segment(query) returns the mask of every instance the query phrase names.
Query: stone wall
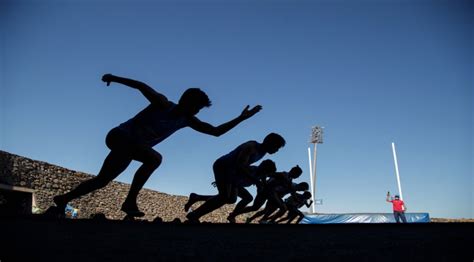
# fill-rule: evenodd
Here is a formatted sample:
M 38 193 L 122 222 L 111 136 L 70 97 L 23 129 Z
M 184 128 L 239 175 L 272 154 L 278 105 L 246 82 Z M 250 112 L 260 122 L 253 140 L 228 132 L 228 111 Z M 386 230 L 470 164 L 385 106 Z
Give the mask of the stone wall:
M 0 183 L 14 186 L 18 186 L 33 189 L 37 207 L 44 211 L 53 204 L 52 198 L 59 194 L 63 194 L 74 188 L 83 181 L 94 177 L 88 174 L 71 170 L 44 162 L 30 159 L 16 155 L 0 150 Z M 120 211 L 120 207 L 128 192 L 129 188 L 129 184 L 113 181 L 103 188 L 73 201 L 70 204 L 74 207 L 80 209 L 79 218 L 89 218 L 91 214 L 104 213 L 108 219 L 122 219 L 125 214 Z M 138 204 L 140 209 L 147 214 L 144 219 L 151 221 L 157 216 L 161 217 L 165 221 L 170 221 L 178 217 L 183 222 L 185 219 L 184 205 L 189 198 L 182 196 L 178 196 L 162 193 L 148 189 L 142 189 L 138 198 Z M 222 208 L 211 213 L 203 217 L 200 221 L 217 222 L 226 222 L 226 217 L 233 210 L 234 205 L 227 205 Z M 238 221 L 243 222 L 246 216 L 240 216 Z

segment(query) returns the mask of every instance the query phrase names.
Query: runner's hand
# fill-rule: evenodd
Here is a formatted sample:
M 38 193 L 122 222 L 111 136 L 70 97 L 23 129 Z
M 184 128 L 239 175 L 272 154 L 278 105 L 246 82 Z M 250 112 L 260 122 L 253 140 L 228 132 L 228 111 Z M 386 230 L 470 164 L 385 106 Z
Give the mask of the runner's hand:
M 105 81 L 108 87 L 112 81 L 113 75 L 111 74 L 104 74 L 102 77 L 102 80 L 104 83 Z
M 262 106 L 260 105 L 258 105 L 249 110 L 249 105 L 247 105 L 242 112 L 241 115 L 244 119 L 247 119 L 251 117 L 257 113 L 262 109 Z

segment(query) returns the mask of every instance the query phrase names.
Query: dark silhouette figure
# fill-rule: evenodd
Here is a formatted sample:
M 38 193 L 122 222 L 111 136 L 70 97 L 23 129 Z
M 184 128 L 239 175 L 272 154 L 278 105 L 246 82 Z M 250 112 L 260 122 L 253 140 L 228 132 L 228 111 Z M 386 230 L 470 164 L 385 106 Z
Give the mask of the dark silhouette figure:
M 311 198 L 311 193 L 307 191 L 306 190 L 303 194 L 297 193 L 288 197 L 289 198 L 285 199 L 285 204 L 288 210 L 287 216 L 278 220 L 276 219 L 280 218 L 275 216 L 276 217 L 270 218 L 272 219 L 277 223 L 287 221 L 287 224 L 290 224 L 297 217 L 296 224 L 299 224 L 304 217 L 304 215 L 299 209 L 304 206 L 308 207 L 309 208 L 313 201 L 309 199 Z
M 309 187 L 308 183 L 302 182 L 297 184 L 293 182 L 290 187 L 284 186 L 286 187 L 281 187 L 273 188 L 271 193 L 267 195 L 267 200 L 266 205 L 264 209 L 256 213 L 251 217 L 246 219 L 246 223 L 250 223 L 255 219 L 261 216 L 263 216 L 259 222 L 274 222 L 273 217 L 278 217 L 282 215 L 286 212 L 287 208 L 284 203 L 282 199 L 286 194 L 290 194 L 294 195 L 298 191 L 307 191 Z M 270 217 L 276 210 L 279 210 L 274 216 Z
M 262 143 L 255 141 L 249 141 L 242 144 L 229 153 L 221 157 L 213 163 L 213 168 L 216 186 L 218 190 L 218 194 L 210 197 L 206 195 L 206 202 L 192 212 L 188 213 L 187 217 L 190 222 L 199 222 L 200 217 L 217 209 L 226 204 L 231 204 L 235 203 L 239 195 L 239 191 L 242 187 L 242 180 L 250 178 L 252 173 L 251 164 L 256 162 L 263 158 L 266 153 L 273 154 L 285 145 L 285 140 L 279 134 L 271 133 L 265 137 Z M 196 200 L 191 194 L 190 201 Z M 186 206 L 190 206 L 188 203 Z
M 275 201 L 278 201 L 277 192 L 287 189 L 291 189 L 292 184 L 292 180 L 299 177 L 302 173 L 301 168 L 297 165 L 288 172 L 276 172 L 267 176 L 270 178 L 260 187 L 257 187 L 257 194 L 253 203 L 250 207 L 246 205 L 241 207 L 236 206 L 233 212 L 229 215 L 228 220 L 230 221 L 234 220 L 237 216 L 242 214 L 259 210 L 265 203 L 269 199 L 275 198 Z
M 308 189 L 308 185 L 305 181 L 299 184 L 293 184 L 292 181 L 294 178 L 298 178 L 302 173 L 302 169 L 297 166 L 295 171 L 287 174 L 283 174 L 273 180 L 275 180 L 274 185 L 269 180 L 270 189 L 268 197 L 268 203 L 272 206 L 276 207 L 278 211 L 273 217 L 280 217 L 288 210 L 282 198 L 287 194 L 294 194 L 298 191 L 303 191 Z M 262 220 L 266 220 L 273 212 L 274 211 L 267 211 L 262 219 Z M 271 222 L 275 222 L 273 218 L 268 218 Z
M 253 199 L 252 195 L 244 188 L 253 185 L 257 185 L 257 191 L 262 188 L 263 188 L 267 181 L 267 177 L 273 175 L 276 171 L 276 167 L 274 162 L 270 160 L 265 160 L 260 164 L 259 169 L 263 166 L 264 172 L 259 172 L 258 176 L 258 180 L 254 183 L 247 182 L 242 185 L 239 189 L 239 197 L 242 199 L 235 206 L 234 210 L 228 215 L 227 220 L 231 223 L 235 223 L 236 214 L 240 214 L 241 210 L 245 208 Z M 271 164 L 266 165 L 265 161 L 271 161 Z M 244 192 L 244 197 L 241 196 L 241 192 Z M 265 166 L 268 166 L 271 165 L 269 168 L 265 168 Z
M 160 165 L 163 157 L 153 147 L 181 128 L 190 127 L 199 132 L 217 137 L 229 131 L 243 121 L 253 116 L 263 108 L 258 105 L 249 110 L 248 104 L 239 116 L 227 122 L 216 127 L 200 120 L 195 116 L 202 108 L 211 106 L 211 102 L 206 94 L 198 88 L 187 89 L 182 95 L 177 105 L 146 84 L 139 81 L 116 76 L 107 73 L 101 78 L 108 86 L 113 82 L 122 84 L 140 91 L 150 103 L 145 109 L 129 120 L 112 129 L 106 136 L 106 144 L 111 151 L 106 158 L 97 176 L 84 182 L 68 193 L 54 197 L 54 201 L 58 209 L 62 212 L 69 201 L 103 187 L 118 176 L 128 167 L 133 159 L 143 163 L 134 176 L 128 195 L 121 208 L 129 217 L 137 217 L 144 216 L 143 212 L 139 211 L 136 201 L 140 190 L 151 175 Z
M 262 187 L 268 175 L 276 172 L 276 167 L 275 163 L 271 160 L 268 159 L 261 162 L 259 166 L 250 166 L 251 171 L 250 176 L 242 176 L 241 180 L 236 185 L 238 193 L 238 197 L 241 199 L 236 206 L 235 210 L 240 210 L 249 204 L 253 200 L 253 196 L 248 191 L 246 188 L 252 185 L 257 185 L 258 189 Z M 213 195 L 199 195 L 195 193 L 191 193 L 189 199 L 184 208 L 187 213 L 193 204 L 200 201 L 206 201 L 215 196 Z M 235 218 L 230 217 L 229 215 L 228 219 L 230 223 L 235 223 Z M 216 188 L 216 181 L 211 184 Z

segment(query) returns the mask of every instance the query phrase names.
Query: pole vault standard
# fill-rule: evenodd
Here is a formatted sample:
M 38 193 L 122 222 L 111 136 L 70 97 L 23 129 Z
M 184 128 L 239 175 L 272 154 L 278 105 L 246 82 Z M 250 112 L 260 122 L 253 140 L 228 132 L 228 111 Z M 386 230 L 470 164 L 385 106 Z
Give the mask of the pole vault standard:
M 315 213 L 316 197 L 316 168 L 317 148 L 317 144 L 321 144 L 323 143 L 323 139 L 322 137 L 323 131 L 322 127 L 316 126 L 312 128 L 311 138 L 310 139 L 310 143 L 314 144 L 313 164 L 311 164 L 311 149 L 309 146 L 308 149 L 309 166 L 310 172 L 310 176 L 311 190 L 312 198 L 313 202 L 311 207 L 312 213 Z
M 392 149 L 394 161 L 395 167 L 396 175 L 398 186 L 399 193 L 401 201 L 402 199 L 403 201 L 403 196 L 401 186 L 399 172 L 397 157 L 395 146 L 395 144 L 396 143 L 392 142 Z

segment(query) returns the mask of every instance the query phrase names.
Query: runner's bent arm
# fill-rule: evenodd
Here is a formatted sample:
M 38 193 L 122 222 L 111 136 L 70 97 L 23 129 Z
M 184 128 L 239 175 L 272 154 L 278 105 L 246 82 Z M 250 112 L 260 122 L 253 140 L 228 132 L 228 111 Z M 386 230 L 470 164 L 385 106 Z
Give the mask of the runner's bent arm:
M 237 166 L 238 172 L 242 175 L 249 177 L 251 176 L 250 161 L 250 156 L 256 151 L 252 143 L 246 143 L 243 148 L 239 153 L 237 157 Z
M 261 110 L 263 108 L 259 105 L 258 105 L 249 110 L 249 106 L 246 106 L 242 112 L 239 116 L 231 120 L 216 127 L 208 123 L 202 121 L 195 117 L 191 118 L 189 126 L 193 129 L 197 131 L 205 134 L 212 135 L 218 137 L 232 129 L 240 123 L 245 120 L 251 117 Z
M 135 80 L 121 77 L 110 74 L 106 74 L 102 77 L 102 81 L 106 82 L 108 86 L 112 82 L 114 82 L 122 84 L 138 90 L 153 104 L 160 106 L 164 108 L 168 107 L 170 104 L 167 98 L 163 95 L 159 93 L 145 83 Z
M 243 176 L 250 177 L 252 172 L 250 164 L 250 156 L 256 153 L 256 144 L 258 144 L 254 141 L 249 141 L 239 146 L 239 150 L 236 157 L 234 164 L 233 164 L 236 171 L 239 176 Z

